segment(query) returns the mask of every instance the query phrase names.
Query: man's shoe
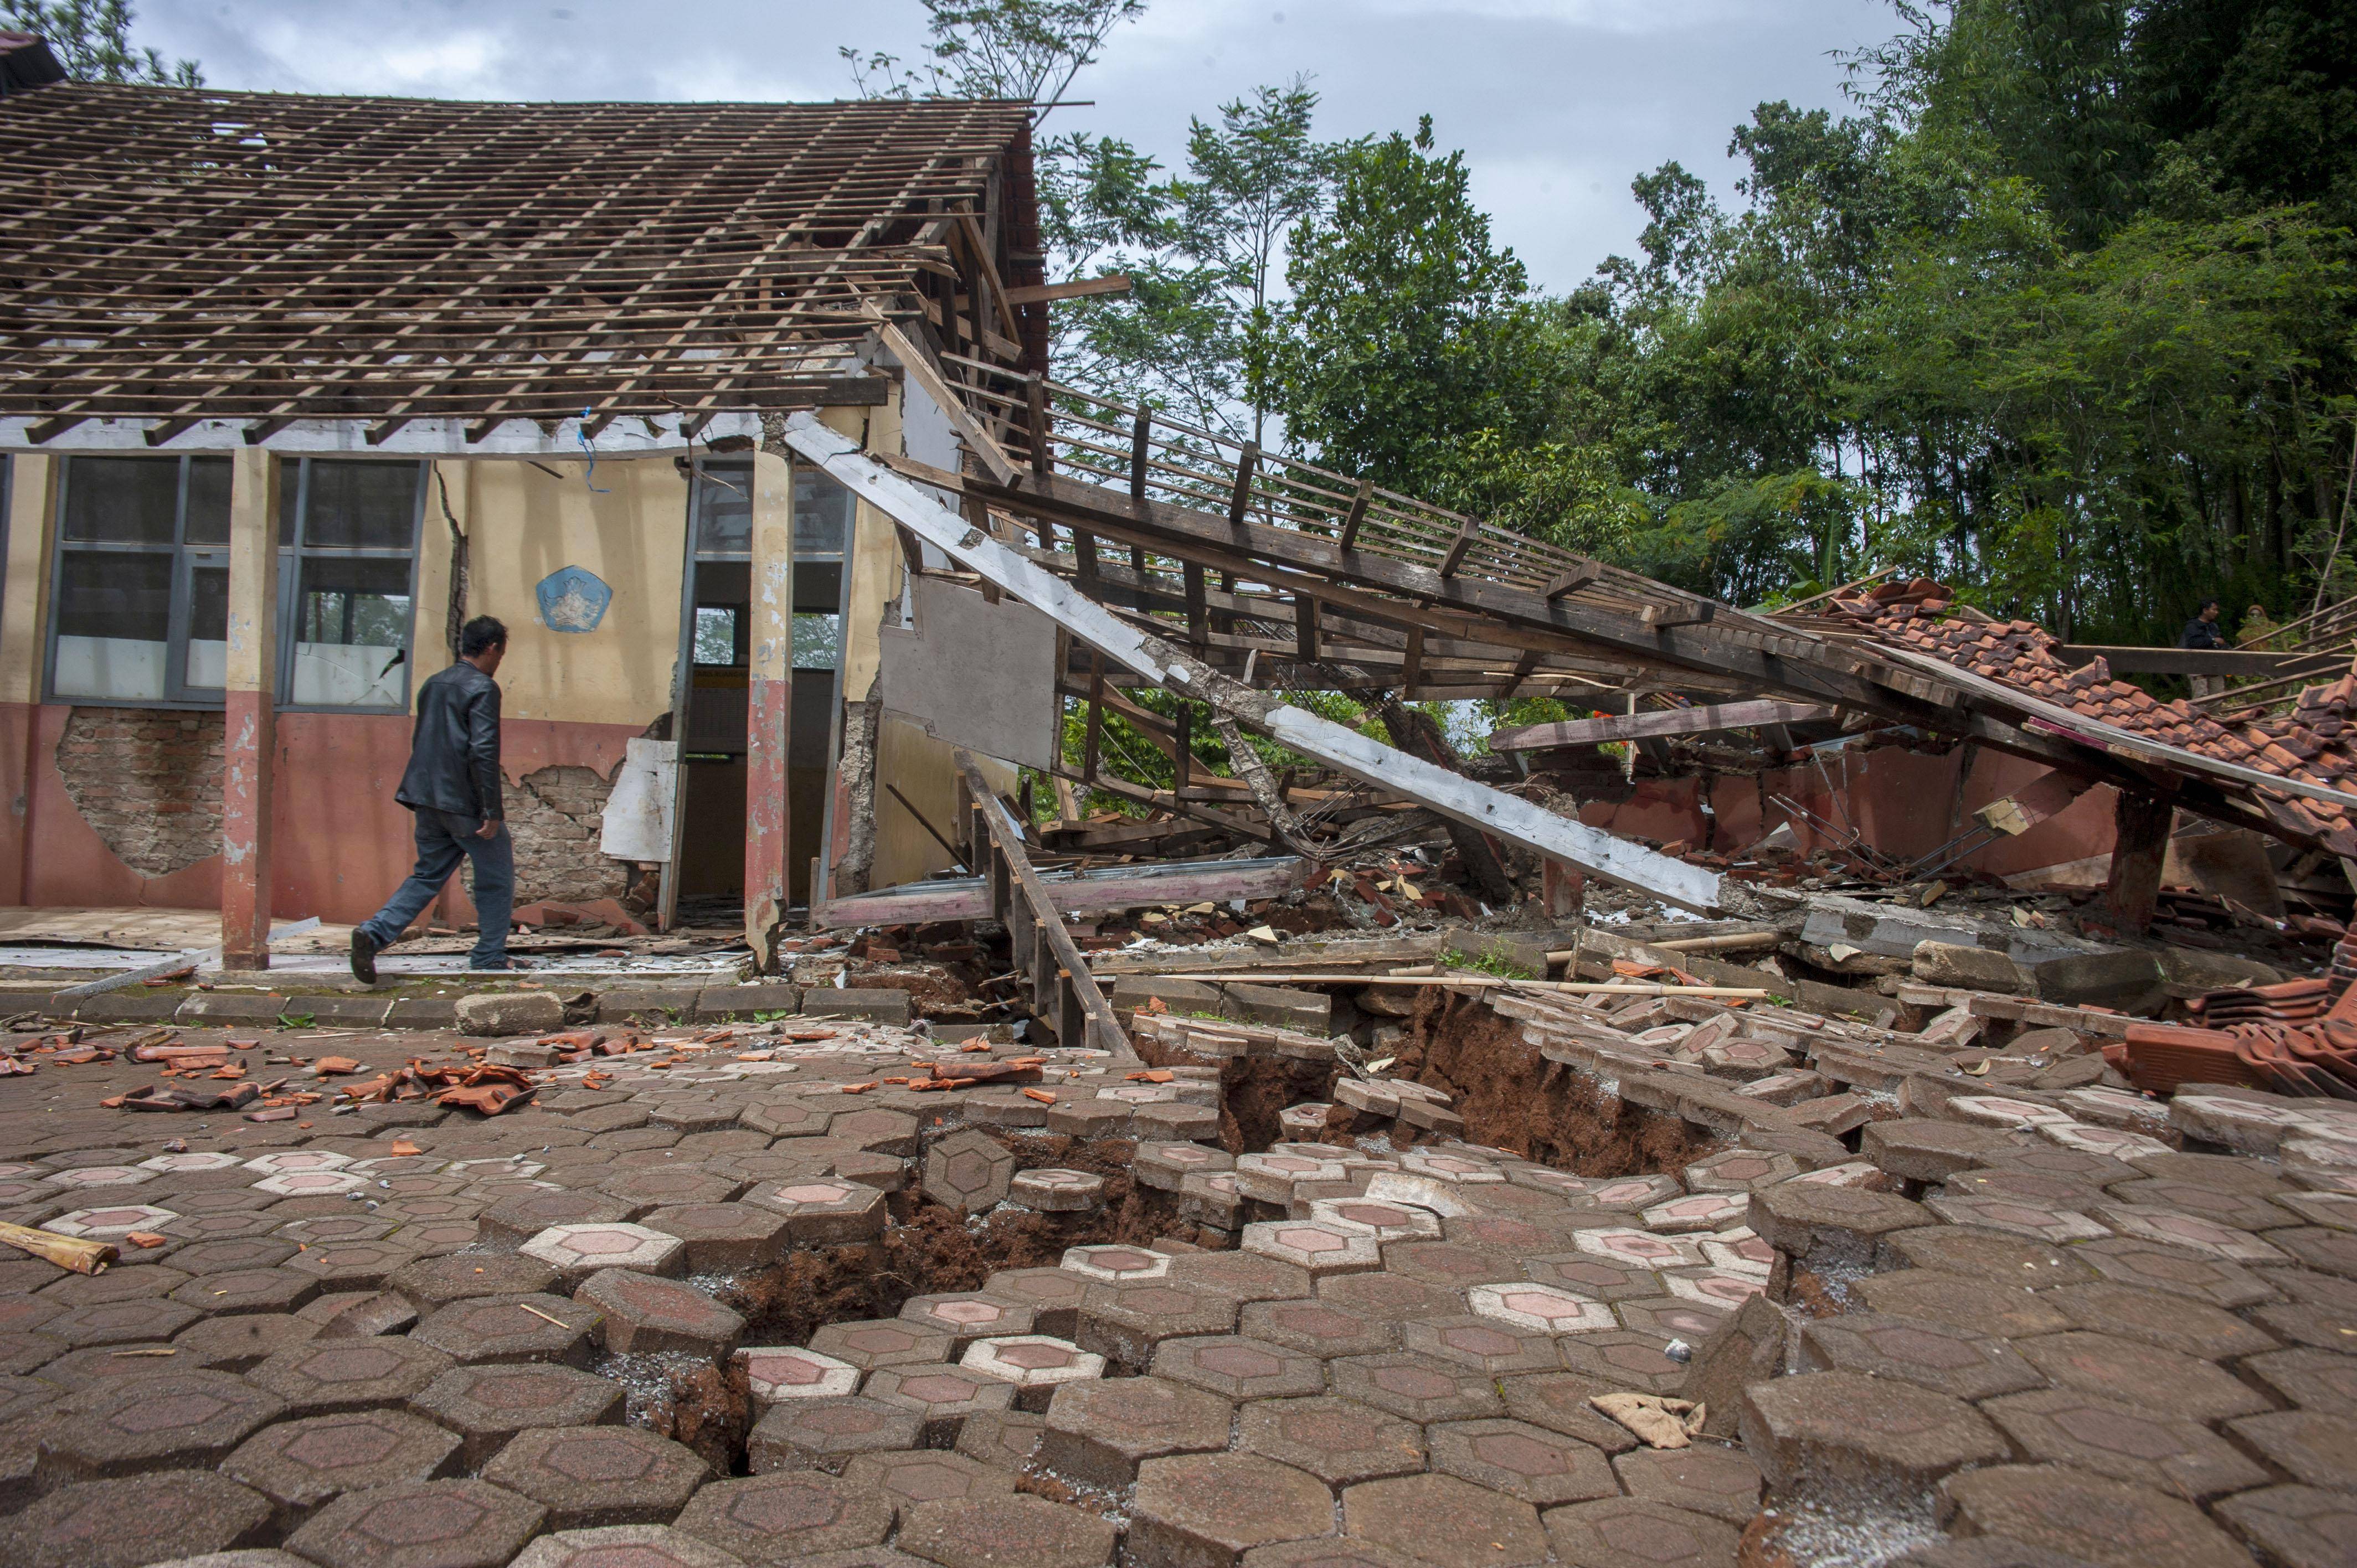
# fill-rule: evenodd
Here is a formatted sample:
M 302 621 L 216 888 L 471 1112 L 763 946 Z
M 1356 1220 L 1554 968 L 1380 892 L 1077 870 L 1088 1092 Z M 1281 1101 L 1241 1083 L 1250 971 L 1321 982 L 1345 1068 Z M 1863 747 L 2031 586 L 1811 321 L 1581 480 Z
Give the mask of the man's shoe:
M 490 962 L 469 962 L 468 969 L 470 972 L 491 972 L 526 971 L 533 967 L 528 961 L 520 958 L 509 957 Z
M 350 940 L 350 956 L 351 972 L 361 983 L 372 985 L 378 980 L 374 959 L 383 946 L 362 930 L 355 929 Z

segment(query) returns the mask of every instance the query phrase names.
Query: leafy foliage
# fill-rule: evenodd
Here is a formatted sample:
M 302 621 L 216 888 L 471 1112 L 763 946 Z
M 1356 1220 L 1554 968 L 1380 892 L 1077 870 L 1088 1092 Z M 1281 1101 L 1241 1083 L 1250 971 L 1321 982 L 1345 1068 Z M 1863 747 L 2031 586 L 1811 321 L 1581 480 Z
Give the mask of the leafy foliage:
M 0 27 L 42 36 L 69 76 L 79 81 L 197 88 L 204 83 L 198 61 L 185 59 L 167 63 L 158 50 L 132 44 L 129 35 L 135 14 L 129 0 L 0 0 Z

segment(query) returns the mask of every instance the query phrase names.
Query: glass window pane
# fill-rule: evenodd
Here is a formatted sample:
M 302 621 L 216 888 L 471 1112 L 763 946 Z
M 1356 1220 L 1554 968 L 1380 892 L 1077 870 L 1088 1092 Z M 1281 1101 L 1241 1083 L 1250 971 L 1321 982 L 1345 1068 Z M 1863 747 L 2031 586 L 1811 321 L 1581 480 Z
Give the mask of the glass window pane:
M 737 663 L 737 634 L 739 613 L 734 606 L 697 606 L 695 613 L 694 658 L 696 664 L 716 667 L 730 666 Z
M 76 457 L 69 459 L 63 521 L 63 538 L 76 542 L 162 544 L 173 543 L 181 464 L 179 458 Z
M 696 550 L 699 555 L 749 555 L 751 526 L 750 510 L 751 464 L 713 463 L 703 466 L 696 489 L 698 524 Z
M 408 561 L 307 556 L 302 561 L 294 667 L 289 702 L 300 705 L 402 707 L 407 699 L 404 670 L 413 619 Z
M 183 687 L 218 691 L 225 686 L 228 572 L 225 566 L 201 564 L 191 566 Z
M 844 554 L 849 536 L 854 499 L 852 492 L 823 472 L 797 467 L 794 482 L 794 552 L 797 557 Z
M 188 507 L 184 526 L 184 540 L 190 544 L 224 545 L 230 542 L 231 459 L 215 457 L 194 457 L 189 464 Z
M 166 553 L 102 553 L 65 551 L 61 554 L 52 687 L 58 696 L 157 701 L 166 696 L 166 651 L 168 634 L 173 557 Z
M 837 666 L 840 634 L 840 615 L 834 613 L 796 613 L 793 617 L 793 667 L 797 669 L 833 670 Z
M 383 462 L 314 459 L 309 466 L 304 538 L 307 546 L 409 551 L 414 536 L 420 467 L 413 462 Z

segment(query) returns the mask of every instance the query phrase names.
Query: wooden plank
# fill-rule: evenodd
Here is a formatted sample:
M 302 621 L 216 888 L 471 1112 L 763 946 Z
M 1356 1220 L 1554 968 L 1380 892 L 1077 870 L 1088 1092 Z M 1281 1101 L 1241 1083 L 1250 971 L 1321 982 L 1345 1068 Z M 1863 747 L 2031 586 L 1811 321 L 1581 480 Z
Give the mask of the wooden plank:
M 1827 706 L 1760 700 L 1523 726 L 1493 732 L 1488 743 L 1492 750 L 1515 751 L 1705 733 L 1728 729 L 1826 721 L 1835 717 L 1839 710 Z
M 1228 510 L 1228 519 L 1231 529 L 1241 528 L 1244 522 L 1251 498 L 1251 488 L 1260 455 L 1256 443 L 1246 442 L 1242 449 L 1237 464 Z
M 1011 286 L 1001 290 L 1001 296 L 1008 305 L 1017 306 L 1031 304 L 1126 293 L 1133 289 L 1133 281 L 1127 274 L 1110 274 L 1105 276 L 1053 284 Z
M 1132 436 L 1130 490 L 1133 500 L 1143 502 L 1146 498 L 1151 427 L 1150 415 L 1142 409 L 1135 416 Z M 1142 552 L 1134 551 L 1134 560 L 1139 570 L 1143 570 Z
M 1347 553 L 1355 549 L 1358 536 L 1364 523 L 1368 508 L 1374 488 L 1372 478 L 1361 478 L 1351 500 L 1338 543 L 1340 550 Z
M 1480 524 L 1469 517 L 1460 528 L 1438 568 L 1438 575 L 1445 580 L 1455 576 L 1467 553 L 1479 536 Z
M 1646 606 L 1641 618 L 1645 626 L 1657 629 L 1707 624 L 1715 619 L 1719 607 L 1708 600 L 1691 603 Z
M 1296 600 L 1297 656 L 1304 662 L 1317 662 L 1320 657 L 1320 630 L 1318 605 L 1316 599 L 1304 596 Z
M 1096 914 L 1172 904 L 1278 897 L 1302 886 L 1308 865 L 1294 856 L 1167 862 L 1147 865 L 1038 873 L 1049 907 L 1062 914 Z M 989 892 L 985 876 L 939 878 L 830 900 L 815 912 L 814 921 L 822 929 L 986 918 Z M 1191 955 L 1187 961 L 1200 965 L 1204 960 Z
M 1598 580 L 1602 575 L 1601 566 L 1591 563 L 1569 569 L 1551 579 L 1544 588 L 1543 597 L 1551 602 L 1560 599 Z
M 2115 675 L 2136 673 L 2250 676 L 2287 674 L 2311 671 L 2321 675 L 2346 668 L 2350 658 L 2346 652 L 2297 653 L 2238 650 L 2194 650 L 2096 645 L 2058 644 L 2051 650 L 2057 658 L 2075 669 L 2102 657 Z

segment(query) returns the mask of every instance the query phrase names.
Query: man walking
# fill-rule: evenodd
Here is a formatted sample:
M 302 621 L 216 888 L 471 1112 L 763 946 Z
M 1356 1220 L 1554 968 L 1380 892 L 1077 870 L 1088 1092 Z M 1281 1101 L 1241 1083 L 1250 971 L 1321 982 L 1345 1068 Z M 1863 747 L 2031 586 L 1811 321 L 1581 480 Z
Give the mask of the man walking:
M 355 929 L 350 944 L 351 972 L 364 983 L 374 983 L 376 954 L 394 942 L 434 899 L 463 859 L 472 860 L 479 936 L 468 964 L 472 970 L 505 970 L 515 966 L 506 953 L 514 885 L 511 840 L 504 825 L 500 753 L 500 693 L 493 677 L 508 647 L 508 628 L 488 615 L 469 620 L 460 631 L 460 660 L 425 682 L 419 691 L 412 755 L 394 798 L 414 813 L 416 867 L 381 911 Z
M 2180 635 L 2179 648 L 2187 650 L 2219 650 L 2228 647 L 2220 625 L 2221 605 L 2216 597 L 2207 597 L 2201 602 L 2195 617 L 2188 622 Z M 2198 700 L 2224 691 L 2224 678 L 2221 676 L 2195 674 L 2189 677 L 2192 694 Z

